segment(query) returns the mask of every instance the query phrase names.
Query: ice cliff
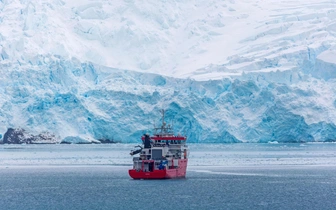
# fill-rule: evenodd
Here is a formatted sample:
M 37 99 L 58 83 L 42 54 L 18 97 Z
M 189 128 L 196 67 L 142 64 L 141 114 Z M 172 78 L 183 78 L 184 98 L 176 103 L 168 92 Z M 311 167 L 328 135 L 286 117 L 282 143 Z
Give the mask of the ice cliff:
M 187 135 L 190 142 L 266 142 L 270 141 L 287 142 L 336 141 L 336 20 L 336 3 L 332 1 L 262 1 L 254 0 L 236 1 L 232 0 L 214 1 L 157 1 L 143 2 L 128 0 L 120 1 L 77 1 L 45 0 L 38 1 L 20 0 L 0 0 L 0 133 L 7 138 L 14 133 L 10 128 L 21 129 L 28 133 L 19 137 L 35 138 L 37 142 L 62 142 L 96 142 L 100 139 L 128 142 L 137 142 L 142 134 L 152 129 L 154 121 L 159 122 L 159 111 L 162 107 L 167 110 L 166 122 L 173 124 L 177 132 Z

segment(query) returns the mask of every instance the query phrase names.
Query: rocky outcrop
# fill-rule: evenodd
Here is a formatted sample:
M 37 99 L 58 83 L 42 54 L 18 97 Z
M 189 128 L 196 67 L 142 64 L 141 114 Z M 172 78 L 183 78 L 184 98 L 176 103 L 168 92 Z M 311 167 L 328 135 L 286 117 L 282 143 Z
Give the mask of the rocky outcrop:
M 37 135 L 33 135 L 21 128 L 16 128 L 14 129 L 10 127 L 4 135 L 4 139 L 3 137 L 2 143 L 7 144 L 51 144 L 58 143 L 58 141 L 55 135 L 47 132 L 42 133 Z
M 4 135 L 4 139 L 0 139 L 0 144 L 54 144 L 58 143 L 65 144 L 102 144 L 116 143 L 120 142 L 113 139 L 109 139 L 105 138 L 101 139 L 89 139 L 83 138 L 76 136 L 69 136 L 63 139 L 62 141 L 53 134 L 48 132 L 44 132 L 37 135 L 34 135 L 22 128 L 9 128 Z
M 103 144 L 118 143 L 119 143 L 119 142 L 113 139 L 98 139 L 98 141 L 99 141 Z

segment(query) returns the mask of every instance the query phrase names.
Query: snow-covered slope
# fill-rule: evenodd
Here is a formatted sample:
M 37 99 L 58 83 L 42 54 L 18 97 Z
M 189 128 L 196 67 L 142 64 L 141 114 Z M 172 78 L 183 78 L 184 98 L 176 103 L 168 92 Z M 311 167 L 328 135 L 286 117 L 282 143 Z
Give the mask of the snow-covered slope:
M 131 0 L 108 1 L 104 0 L 76 0 L 72 1 L 52 0 L 31 1 L 27 0 L 0 0 L 0 121 L 0 132 L 5 133 L 8 128 L 22 128 L 36 135 L 47 132 L 56 135 L 60 141 L 65 138 L 84 139 L 90 141 L 96 139 L 115 139 L 125 142 L 136 141 L 141 134 L 152 128 L 153 120 L 159 116 L 158 109 L 167 108 L 167 117 L 181 133 L 186 133 L 192 142 L 215 142 L 320 141 L 336 140 L 336 97 L 335 93 L 336 61 L 336 1 L 306 1 L 248 0 L 196 1 L 149 1 L 143 2 Z

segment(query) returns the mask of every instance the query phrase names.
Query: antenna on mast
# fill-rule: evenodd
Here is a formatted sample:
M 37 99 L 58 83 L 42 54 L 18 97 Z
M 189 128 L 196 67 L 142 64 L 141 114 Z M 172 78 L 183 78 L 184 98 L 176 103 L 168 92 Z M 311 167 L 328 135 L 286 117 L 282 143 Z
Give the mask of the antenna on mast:
M 162 115 L 162 125 L 164 125 L 165 109 L 164 111 L 164 109 L 160 109 L 162 110 L 160 111 Z

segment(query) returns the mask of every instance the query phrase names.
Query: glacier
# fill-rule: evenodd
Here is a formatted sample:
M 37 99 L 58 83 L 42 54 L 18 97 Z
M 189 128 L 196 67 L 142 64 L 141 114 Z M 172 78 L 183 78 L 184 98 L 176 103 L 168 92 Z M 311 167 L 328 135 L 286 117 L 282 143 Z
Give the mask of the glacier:
M 56 142 L 95 142 L 99 139 L 113 139 L 124 143 L 139 142 L 141 134 L 152 131 L 153 123 L 159 123 L 159 109 L 167 109 L 166 119 L 168 123 L 173 124 L 177 132 L 187 135 L 190 142 L 200 143 L 271 142 L 336 141 L 336 32 L 336 1 L 260 1 L 256 0 L 164 1 L 139 2 L 132 0 L 104 1 L 77 0 L 69 2 L 60 0 L 42 0 L 37 2 L 28 0 L 0 0 L 0 122 L 0 131 L 2 138 L 9 129 L 24 129 L 28 136 L 46 134 L 54 137 Z

